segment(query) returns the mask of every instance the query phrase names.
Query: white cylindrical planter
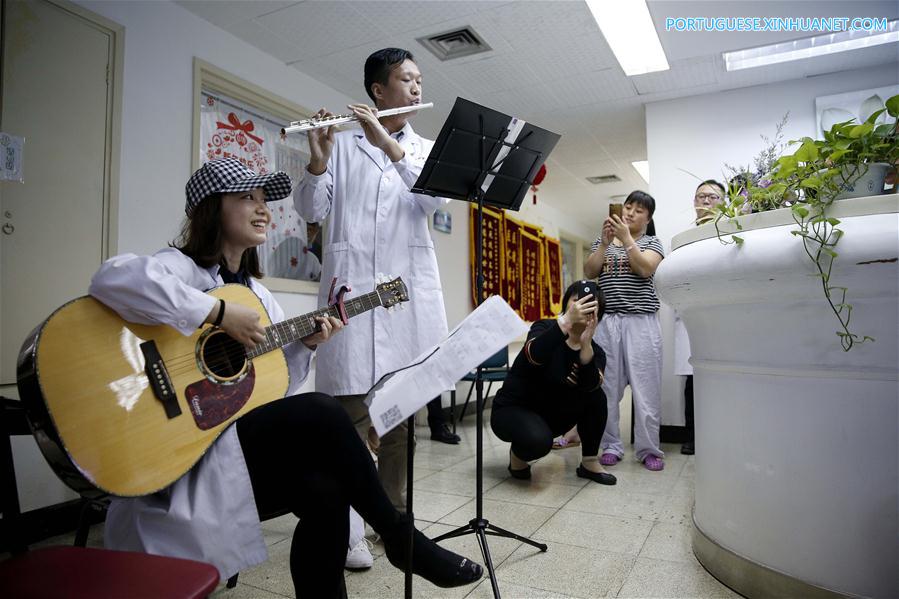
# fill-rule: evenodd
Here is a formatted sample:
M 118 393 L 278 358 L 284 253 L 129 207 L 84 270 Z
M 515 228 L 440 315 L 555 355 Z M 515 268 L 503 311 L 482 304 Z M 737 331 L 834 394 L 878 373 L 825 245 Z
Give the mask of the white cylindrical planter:
M 694 551 L 700 561 L 717 577 L 746 596 L 846 595 L 892 598 L 899 595 L 899 313 L 899 195 L 839 200 L 831 209 L 845 233 L 838 246 L 831 284 L 848 287 L 847 302 L 853 305 L 850 330 L 877 338 L 846 353 L 840 347 L 836 322 L 810 260 L 803 250 L 788 209 L 742 217 L 744 245 L 721 245 L 711 224 L 675 236 L 671 254 L 661 263 L 654 280 L 659 297 L 679 312 L 690 335 L 694 373 L 696 444 Z

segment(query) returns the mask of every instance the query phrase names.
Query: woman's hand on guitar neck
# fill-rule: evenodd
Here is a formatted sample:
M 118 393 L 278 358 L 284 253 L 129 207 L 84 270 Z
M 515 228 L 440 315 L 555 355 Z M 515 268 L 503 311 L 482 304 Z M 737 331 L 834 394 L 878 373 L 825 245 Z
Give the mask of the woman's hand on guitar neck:
M 225 306 L 225 311 L 219 327 L 231 337 L 245 346 L 252 348 L 265 339 L 265 329 L 260 323 L 260 315 L 253 309 L 236 302 L 227 302 Z M 206 322 L 214 323 L 219 313 L 221 303 L 217 303 L 206 318 Z
M 325 342 L 342 329 L 344 325 L 339 319 L 332 316 L 326 317 L 316 317 L 316 320 L 319 324 L 319 329 L 313 334 L 301 339 L 302 342 L 310 349 L 314 350 L 318 344 Z

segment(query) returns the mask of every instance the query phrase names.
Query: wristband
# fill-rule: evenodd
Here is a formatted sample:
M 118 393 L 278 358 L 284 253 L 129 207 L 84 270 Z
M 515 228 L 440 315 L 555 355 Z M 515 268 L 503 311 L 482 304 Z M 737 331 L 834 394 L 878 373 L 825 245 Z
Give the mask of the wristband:
M 221 324 L 224 316 L 225 310 L 225 303 L 224 299 L 219 299 L 219 311 L 217 316 L 215 320 L 212 324 L 213 327 L 219 327 Z

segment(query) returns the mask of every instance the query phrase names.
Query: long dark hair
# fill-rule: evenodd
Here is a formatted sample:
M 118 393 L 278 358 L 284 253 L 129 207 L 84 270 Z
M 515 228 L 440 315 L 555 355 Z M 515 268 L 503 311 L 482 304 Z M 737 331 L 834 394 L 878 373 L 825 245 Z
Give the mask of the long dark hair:
M 624 204 L 635 203 L 648 211 L 649 215 L 649 220 L 647 225 L 646 234 L 647 235 L 655 236 L 656 234 L 654 222 L 652 218 L 655 210 L 656 204 L 654 198 L 649 194 L 640 190 L 635 190 L 628 195 L 624 203 Z
M 193 211 L 191 216 L 185 220 L 178 238 L 169 245 L 193 259 L 195 263 L 204 268 L 209 268 L 216 265 L 226 268 L 222 250 L 223 241 L 222 222 L 222 194 L 218 193 L 205 197 Z M 259 261 L 257 250 L 253 247 L 246 249 L 241 257 L 240 269 L 248 275 L 257 278 L 262 278 L 263 274 Z

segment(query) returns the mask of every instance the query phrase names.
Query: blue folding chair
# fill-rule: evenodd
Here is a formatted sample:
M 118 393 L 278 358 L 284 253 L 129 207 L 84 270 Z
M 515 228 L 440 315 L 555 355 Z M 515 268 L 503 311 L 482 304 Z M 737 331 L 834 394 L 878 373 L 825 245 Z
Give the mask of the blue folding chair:
M 487 391 L 484 398 L 489 397 L 493 382 L 501 382 L 505 380 L 509 369 L 508 347 L 506 346 L 485 360 L 481 365 L 481 380 L 488 383 Z M 471 398 L 473 390 L 475 389 L 476 371 L 472 371 L 462 377 L 461 381 L 467 381 L 472 383 L 458 421 L 461 421 L 465 414 Z M 454 416 L 455 410 L 455 388 L 451 393 L 451 412 Z M 453 419 L 453 432 L 455 433 L 457 420 Z

